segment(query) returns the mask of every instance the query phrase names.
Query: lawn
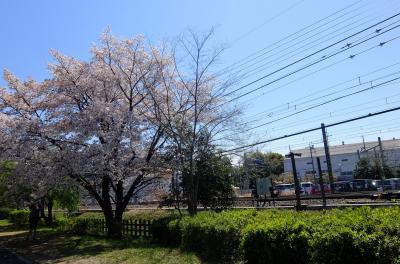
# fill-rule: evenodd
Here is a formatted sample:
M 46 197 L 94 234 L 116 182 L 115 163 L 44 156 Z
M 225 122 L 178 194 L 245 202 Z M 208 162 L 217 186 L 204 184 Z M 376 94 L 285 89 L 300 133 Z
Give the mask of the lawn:
M 183 252 L 176 248 L 163 247 L 149 242 L 145 240 L 113 240 L 102 237 L 84 236 L 80 236 L 60 233 L 49 229 L 40 229 L 37 241 L 25 241 L 26 231 L 16 231 L 6 220 L 1 220 L 0 225 L 1 230 L 0 235 L 0 244 L 10 249 L 26 259 L 36 263 L 133 263 L 137 264 L 164 263 L 202 263 L 194 253 Z M 4 230 L 6 226 L 10 231 Z

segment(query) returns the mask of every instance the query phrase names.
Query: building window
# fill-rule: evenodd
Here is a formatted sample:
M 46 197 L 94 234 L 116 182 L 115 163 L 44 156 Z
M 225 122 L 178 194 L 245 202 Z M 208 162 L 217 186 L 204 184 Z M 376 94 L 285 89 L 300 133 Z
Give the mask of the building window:
M 348 159 L 343 159 L 340 161 L 344 162 L 348 161 Z
M 311 165 L 313 163 L 311 162 L 307 162 L 308 165 Z

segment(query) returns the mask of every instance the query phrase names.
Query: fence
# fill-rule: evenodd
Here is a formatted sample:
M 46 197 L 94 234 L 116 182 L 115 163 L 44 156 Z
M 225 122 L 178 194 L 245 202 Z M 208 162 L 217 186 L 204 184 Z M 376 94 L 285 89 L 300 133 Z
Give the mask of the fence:
M 151 220 L 142 220 L 123 220 L 122 225 L 122 234 L 127 237 L 133 237 L 152 238 L 152 224 L 153 224 Z M 94 234 L 106 234 L 108 230 L 104 219 L 83 219 L 79 221 L 84 225 L 85 233 Z

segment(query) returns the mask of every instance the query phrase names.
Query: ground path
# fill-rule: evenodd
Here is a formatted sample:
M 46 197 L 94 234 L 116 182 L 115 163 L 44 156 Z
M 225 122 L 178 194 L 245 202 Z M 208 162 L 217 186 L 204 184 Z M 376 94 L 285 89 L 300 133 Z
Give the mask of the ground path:
M 0 263 L 3 264 L 24 264 L 28 263 L 22 260 L 14 254 L 8 250 L 3 247 L 0 246 Z

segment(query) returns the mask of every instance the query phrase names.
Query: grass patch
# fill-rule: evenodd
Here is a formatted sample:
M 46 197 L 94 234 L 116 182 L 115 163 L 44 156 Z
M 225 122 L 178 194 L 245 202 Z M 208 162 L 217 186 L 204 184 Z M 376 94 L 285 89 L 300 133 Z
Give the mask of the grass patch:
M 5 219 L 1 220 L 0 221 L 0 228 L 8 228 L 13 225 L 12 224 L 12 223 L 9 222 L 9 220 Z
M 6 232 L 20 230 L 26 229 L 24 227 L 18 226 L 11 222 L 7 219 L 2 219 L 4 220 L 0 220 L 0 232 Z
M 40 230 L 38 234 L 38 240 L 34 241 L 25 241 L 26 232 L 14 232 L 0 233 L 0 244 L 6 246 L 25 258 L 35 263 L 128 263 L 143 264 L 158 263 L 192 263 L 194 264 L 201 263 L 194 253 L 183 252 L 178 249 L 160 246 L 145 240 L 115 240 L 102 237 L 82 236 L 63 234 L 50 230 Z

